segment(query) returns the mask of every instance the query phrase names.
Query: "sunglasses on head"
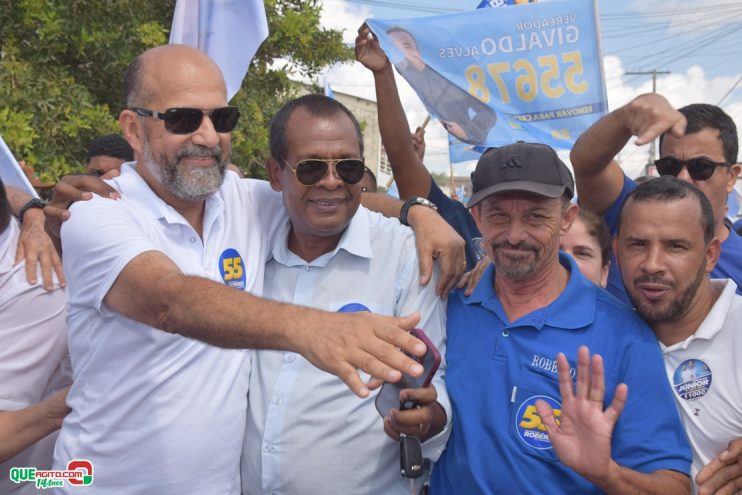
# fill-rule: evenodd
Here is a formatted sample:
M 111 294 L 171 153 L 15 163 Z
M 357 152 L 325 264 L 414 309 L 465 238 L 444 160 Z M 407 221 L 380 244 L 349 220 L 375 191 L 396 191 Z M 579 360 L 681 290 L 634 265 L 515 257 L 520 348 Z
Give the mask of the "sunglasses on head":
M 687 168 L 688 173 L 693 180 L 701 181 L 709 179 L 713 175 L 716 168 L 720 166 L 729 166 L 732 164 L 725 162 L 715 162 L 707 158 L 700 157 L 682 161 L 672 156 L 665 156 L 655 161 L 655 165 L 658 172 L 661 176 L 664 175 L 678 176 L 684 166 Z
M 175 134 L 189 134 L 198 130 L 201 125 L 204 116 L 209 116 L 216 132 L 221 133 L 231 132 L 235 128 L 240 115 L 239 111 L 237 107 L 228 106 L 205 111 L 197 108 L 170 108 L 162 112 L 158 112 L 141 108 L 132 108 L 132 110 L 141 116 L 156 118 L 164 121 L 165 129 L 169 132 Z
M 304 185 L 311 186 L 322 180 L 326 175 L 330 168 L 330 164 L 334 164 L 335 172 L 338 177 L 346 183 L 351 185 L 360 182 L 364 175 L 365 171 L 365 164 L 362 159 L 352 158 L 344 158 L 340 159 L 306 159 L 298 162 L 294 168 L 285 160 L 282 161 L 294 172 L 299 182 Z

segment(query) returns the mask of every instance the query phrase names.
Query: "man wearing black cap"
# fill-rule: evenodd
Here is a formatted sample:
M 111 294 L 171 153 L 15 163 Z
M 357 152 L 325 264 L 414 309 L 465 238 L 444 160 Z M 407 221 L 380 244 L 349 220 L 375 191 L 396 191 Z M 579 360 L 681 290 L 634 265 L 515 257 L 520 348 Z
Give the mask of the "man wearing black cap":
M 454 413 L 449 445 L 433 471 L 432 493 L 689 493 L 690 452 L 665 376 L 661 353 L 651 329 L 627 307 L 585 279 L 570 256 L 559 255 L 559 239 L 574 220 L 579 207 L 570 203 L 575 188 L 570 172 L 552 149 L 542 144 L 517 143 L 483 153 L 473 175 L 473 194 L 469 204 L 490 258 L 494 260 L 469 298 L 458 292 L 449 297 L 448 315 L 447 382 Z M 576 392 L 571 382 L 576 378 Z

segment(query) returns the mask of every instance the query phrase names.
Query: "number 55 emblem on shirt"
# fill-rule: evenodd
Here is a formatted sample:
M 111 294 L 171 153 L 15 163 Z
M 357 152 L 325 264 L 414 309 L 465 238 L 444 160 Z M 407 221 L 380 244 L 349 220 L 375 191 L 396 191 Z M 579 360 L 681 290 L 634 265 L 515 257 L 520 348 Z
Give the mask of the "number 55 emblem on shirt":
M 237 250 L 230 248 L 224 251 L 220 256 L 219 261 L 219 268 L 222 279 L 227 286 L 243 290 L 246 286 L 246 278 L 243 259 Z
M 551 449 L 552 445 L 545 427 L 542 423 L 541 419 L 537 412 L 535 404 L 537 400 L 541 399 L 548 403 L 552 408 L 557 419 L 561 414 L 561 404 L 553 398 L 546 396 L 533 396 L 524 401 L 520 406 L 516 415 L 516 427 L 519 437 L 528 445 L 538 450 Z

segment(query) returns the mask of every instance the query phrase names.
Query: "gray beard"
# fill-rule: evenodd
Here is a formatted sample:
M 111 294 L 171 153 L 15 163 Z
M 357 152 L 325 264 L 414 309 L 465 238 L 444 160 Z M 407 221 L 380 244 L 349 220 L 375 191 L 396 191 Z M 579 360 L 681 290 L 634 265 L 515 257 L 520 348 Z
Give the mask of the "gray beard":
M 194 202 L 202 201 L 217 191 L 222 186 L 229 157 L 224 157 L 220 145 L 210 148 L 193 145 L 188 145 L 177 151 L 174 161 L 169 161 L 165 155 L 160 155 L 159 160 L 155 159 L 147 136 L 145 136 L 143 142 L 144 165 L 156 180 L 170 193 L 176 197 L 185 201 Z M 188 157 L 206 157 L 213 156 L 217 161 L 216 165 L 209 167 L 194 167 L 179 165 L 180 159 Z

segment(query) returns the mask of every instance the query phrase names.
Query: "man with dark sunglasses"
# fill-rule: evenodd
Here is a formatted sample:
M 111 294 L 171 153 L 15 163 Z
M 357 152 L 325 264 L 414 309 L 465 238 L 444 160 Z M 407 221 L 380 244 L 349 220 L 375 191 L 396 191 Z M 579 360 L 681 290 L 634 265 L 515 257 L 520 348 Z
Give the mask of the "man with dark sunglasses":
M 271 255 L 266 265 L 264 295 L 269 299 L 331 311 L 346 312 L 362 311 L 391 316 L 419 311 L 421 315 L 419 326 L 442 353 L 445 349 L 445 305 L 430 285 L 421 287 L 414 235 L 410 229 L 361 206 L 362 179 L 365 172 L 362 134 L 357 119 L 339 101 L 320 95 L 306 95 L 286 103 L 273 118 L 270 128 L 271 157 L 267 163 L 272 188 L 281 193 L 288 215 L 274 241 Z M 359 493 L 410 494 L 410 482 L 399 475 L 399 432 L 422 437 L 425 456 L 436 460 L 448 439 L 445 427 L 451 414 L 443 378 L 444 365 L 436 373 L 431 387 L 402 391 L 421 406 L 406 411 L 395 410 L 384 420 L 374 406 L 376 390 L 361 402 L 339 380 L 325 373 L 294 352 L 259 350 L 253 356 L 248 403 L 248 419 L 242 461 L 243 493 L 334 494 Z
M 240 493 L 239 464 L 244 431 L 250 360 L 247 348 L 269 348 L 298 352 L 319 368 L 339 376 L 358 396 L 366 397 L 377 382 L 362 382 L 359 371 L 394 382 L 403 371 L 419 376 L 423 369 L 398 349 L 419 355 L 425 347 L 406 332 L 420 320 L 418 315 L 396 318 L 367 314 L 338 314 L 273 302 L 254 296 L 262 291 L 264 268 L 272 239 L 286 214 L 280 199 L 264 181 L 242 181 L 224 171 L 229 162 L 234 114 L 227 106 L 225 84 L 217 65 L 197 49 L 179 45 L 155 47 L 134 59 L 125 76 L 127 107 L 118 118 L 124 135 L 135 151 L 136 162 L 123 165 L 121 175 L 110 182 L 121 193 L 117 202 L 97 196 L 73 204 L 62 229 L 64 265 L 69 275 L 69 344 L 76 382 L 67 399 L 73 411 L 64 423 L 55 450 L 55 468 L 64 469 L 72 459 L 88 459 L 96 471 L 91 493 Z M 415 210 L 414 219 L 438 219 L 423 208 Z M 85 493 L 85 488 L 75 487 L 69 491 Z
M 614 157 L 633 136 L 637 136 L 636 145 L 642 145 L 660 137 L 660 157 L 655 163 L 659 174 L 675 176 L 696 186 L 706 195 L 712 205 L 715 224 L 715 235 L 721 242 L 721 254 L 719 260 L 711 274 L 711 278 L 729 278 L 735 281 L 738 293 L 742 294 L 742 237 L 731 229 L 731 224 L 726 218 L 726 200 L 742 168 L 737 160 L 738 148 L 737 130 L 733 120 L 717 106 L 706 104 L 693 104 L 676 110 L 659 94 L 644 94 L 604 117 L 582 134 L 573 147 L 570 157 L 574 171 L 580 202 L 589 209 L 602 214 L 614 234 L 617 230 L 619 210 L 624 200 L 636 186 L 635 182 L 627 177 Z M 622 300 L 628 301 L 616 264 L 612 262 L 607 289 Z

